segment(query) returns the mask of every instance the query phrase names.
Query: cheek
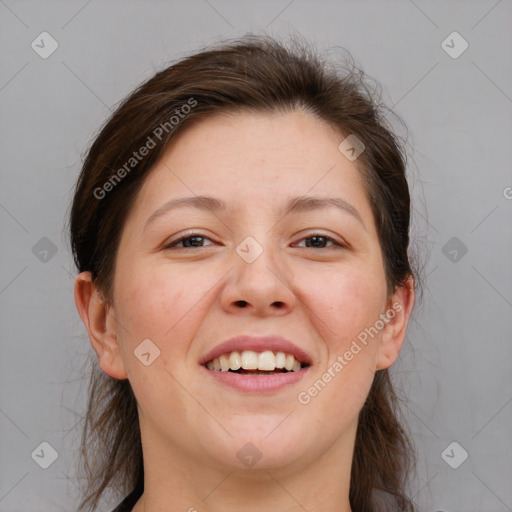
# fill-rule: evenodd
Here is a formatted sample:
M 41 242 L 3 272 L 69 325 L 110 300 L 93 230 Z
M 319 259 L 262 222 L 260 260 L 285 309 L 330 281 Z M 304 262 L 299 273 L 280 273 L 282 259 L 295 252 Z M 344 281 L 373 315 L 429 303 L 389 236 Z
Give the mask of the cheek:
M 375 323 L 379 316 L 385 303 L 386 293 L 384 277 L 368 267 L 362 268 L 353 267 L 344 269 L 327 270 L 320 273 L 316 271 L 296 273 L 296 287 L 297 293 L 313 314 L 309 315 L 321 334 L 330 353 L 343 354 L 351 343 L 357 336 Z
M 305 276 L 303 282 L 307 304 L 321 321 L 317 321 L 317 330 L 322 332 L 327 354 L 322 364 L 322 373 L 309 389 L 304 389 L 302 395 L 298 397 L 300 403 L 304 405 L 315 419 L 325 425 L 326 435 L 335 435 L 340 425 L 354 420 L 364 403 L 373 382 L 379 335 L 369 336 L 367 330 L 377 322 L 386 298 L 385 277 L 368 265 L 329 273 L 319 280 L 312 294 L 310 285 L 307 289 L 307 282 L 311 283 L 311 276 Z
M 186 348 L 193 336 L 202 309 L 201 305 L 216 280 L 214 276 L 198 272 L 189 272 L 176 266 L 140 264 L 122 270 L 117 274 L 116 299 L 116 313 L 128 339 L 128 345 L 133 348 L 144 339 L 149 338 L 161 349 L 163 356 L 167 356 L 171 345 L 174 352 Z
M 364 338 L 368 328 L 374 325 L 380 314 L 385 298 L 385 286 L 382 279 L 363 270 L 355 271 L 348 272 L 330 273 L 328 279 L 318 281 L 315 287 L 311 287 L 311 276 L 304 276 L 302 292 L 305 303 L 311 311 L 309 318 L 315 325 L 315 329 L 323 338 L 324 353 L 316 379 L 311 382 L 309 387 L 301 389 L 297 399 L 311 420 L 322 424 L 326 438 L 335 439 L 340 429 L 347 428 L 349 424 L 355 420 L 365 401 L 374 378 L 376 356 L 378 352 L 378 336 Z
M 183 392 L 179 382 L 170 376 L 178 371 L 186 375 L 183 365 L 200 321 L 200 316 L 204 314 L 203 307 L 205 296 L 215 281 L 212 276 L 205 276 L 198 273 L 188 273 L 183 270 L 163 265 L 142 265 L 131 264 L 129 268 L 120 266 L 115 287 L 116 317 L 119 321 L 119 330 L 124 363 L 128 371 L 130 380 L 139 404 L 146 411 L 157 411 L 161 409 L 180 417 L 186 417 L 186 396 L 181 399 Z M 154 361 L 146 366 L 136 355 L 149 352 L 149 359 Z

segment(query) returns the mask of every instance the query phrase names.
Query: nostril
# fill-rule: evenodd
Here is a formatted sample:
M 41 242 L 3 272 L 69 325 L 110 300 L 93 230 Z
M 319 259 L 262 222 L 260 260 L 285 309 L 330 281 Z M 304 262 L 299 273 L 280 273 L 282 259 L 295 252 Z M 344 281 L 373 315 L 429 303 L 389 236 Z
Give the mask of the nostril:
M 243 300 L 239 300 L 241 301 L 237 301 L 236 304 L 237 306 L 244 307 L 247 305 L 247 302 Z

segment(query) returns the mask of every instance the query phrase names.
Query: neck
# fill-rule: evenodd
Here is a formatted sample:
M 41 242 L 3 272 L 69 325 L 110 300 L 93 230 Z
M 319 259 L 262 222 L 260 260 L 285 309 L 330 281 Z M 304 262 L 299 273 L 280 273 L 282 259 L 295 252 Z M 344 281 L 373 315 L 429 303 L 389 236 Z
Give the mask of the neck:
M 263 510 L 279 510 L 283 512 L 302 512 L 312 510 L 351 512 L 349 499 L 350 475 L 356 424 L 353 430 L 321 454 L 315 454 L 314 458 L 304 458 L 281 467 L 240 469 L 197 460 L 188 452 L 177 446 L 163 450 L 160 443 L 149 441 L 145 443 L 143 435 L 145 481 L 144 492 L 132 512 L 223 512 L 230 509 L 239 512 L 259 512 Z

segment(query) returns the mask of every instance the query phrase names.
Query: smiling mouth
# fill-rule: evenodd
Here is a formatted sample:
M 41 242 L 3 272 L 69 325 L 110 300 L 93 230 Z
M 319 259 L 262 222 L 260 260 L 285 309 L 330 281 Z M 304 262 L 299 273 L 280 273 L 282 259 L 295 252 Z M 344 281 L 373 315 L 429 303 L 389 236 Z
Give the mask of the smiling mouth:
M 263 375 L 272 375 L 299 371 L 309 366 L 309 364 L 297 360 L 293 355 L 282 352 L 264 351 L 259 353 L 251 350 L 246 350 L 241 352 L 235 351 L 224 354 L 205 363 L 206 368 L 213 371 L 228 372 L 241 374 L 250 376 Z

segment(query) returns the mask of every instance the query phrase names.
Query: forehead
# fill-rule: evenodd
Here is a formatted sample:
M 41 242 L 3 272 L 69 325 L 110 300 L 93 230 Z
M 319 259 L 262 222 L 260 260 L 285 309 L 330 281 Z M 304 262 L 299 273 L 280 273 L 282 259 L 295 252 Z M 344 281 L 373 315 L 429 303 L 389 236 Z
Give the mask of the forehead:
M 252 113 L 246 112 L 208 116 L 185 128 L 174 137 L 162 157 L 147 177 L 137 200 L 136 209 L 143 214 L 174 197 L 197 195 L 223 198 L 232 209 L 240 210 L 252 205 L 277 211 L 286 199 L 305 195 L 339 197 L 356 205 L 363 217 L 371 214 L 366 198 L 361 171 L 355 162 L 351 162 L 339 151 L 338 146 L 345 136 L 322 120 L 311 114 L 300 111 L 293 111 L 285 113 Z

